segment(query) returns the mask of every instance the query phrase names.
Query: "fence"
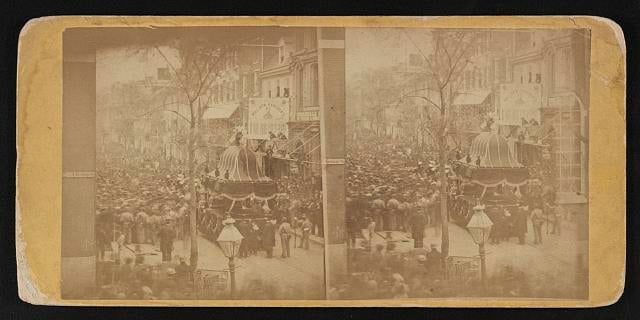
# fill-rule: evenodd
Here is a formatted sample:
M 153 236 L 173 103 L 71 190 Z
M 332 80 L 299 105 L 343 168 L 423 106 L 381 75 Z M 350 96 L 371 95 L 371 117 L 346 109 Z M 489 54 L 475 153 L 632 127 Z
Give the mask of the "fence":
M 469 282 L 474 280 L 478 280 L 480 276 L 480 260 L 478 256 L 471 257 L 457 256 L 449 256 L 447 263 L 448 273 L 449 280 L 461 284 L 465 284 Z
M 212 299 L 228 293 L 228 284 L 229 280 L 227 271 L 201 269 L 197 269 L 194 274 L 194 285 L 197 299 Z

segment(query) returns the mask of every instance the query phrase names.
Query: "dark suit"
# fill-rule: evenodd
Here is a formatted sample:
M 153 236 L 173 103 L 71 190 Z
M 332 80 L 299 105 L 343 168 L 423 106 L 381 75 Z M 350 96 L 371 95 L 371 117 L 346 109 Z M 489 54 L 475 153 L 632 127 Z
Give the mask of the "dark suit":
M 173 248 L 173 242 L 176 236 L 175 230 L 169 226 L 165 225 L 160 229 L 158 236 L 160 240 L 160 249 L 162 253 L 162 261 L 171 261 L 171 255 Z
M 275 245 L 275 227 L 272 223 L 268 222 L 264 225 L 263 229 L 262 238 L 262 244 L 267 254 L 267 257 L 271 258 L 273 254 L 273 248 Z
M 238 225 L 238 230 L 244 238 L 242 240 L 239 249 L 239 257 L 246 257 L 248 256 L 248 252 L 247 239 L 249 236 L 250 231 L 250 227 L 246 221 L 241 221 Z
M 423 248 L 424 231 L 426 224 L 426 218 L 422 213 L 416 212 L 410 217 L 410 222 L 412 237 L 414 240 L 414 248 Z

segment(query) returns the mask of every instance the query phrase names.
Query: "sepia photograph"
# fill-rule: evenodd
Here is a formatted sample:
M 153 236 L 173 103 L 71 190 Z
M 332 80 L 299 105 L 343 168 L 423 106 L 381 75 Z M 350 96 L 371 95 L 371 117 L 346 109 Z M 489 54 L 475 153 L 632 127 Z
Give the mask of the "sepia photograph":
M 553 299 L 588 299 L 588 230 L 589 200 L 588 146 L 590 32 L 586 29 L 458 29 L 348 28 L 346 35 L 346 192 L 348 273 L 336 294 L 335 299 L 385 299 L 471 297 L 542 298 Z
M 62 297 L 69 299 L 195 300 L 218 299 L 258 300 L 301 299 L 325 299 L 323 217 L 318 75 L 317 28 L 245 27 L 194 27 L 190 28 L 137 28 L 71 29 L 65 31 L 63 52 L 64 144 L 63 213 L 62 252 Z
M 21 32 L 18 71 L 16 194 L 16 250 L 19 298 L 32 305 L 134 306 L 595 307 L 615 303 L 625 289 L 625 112 L 626 72 L 624 39 L 615 23 L 594 17 L 121 17 L 46 17 L 29 23 Z

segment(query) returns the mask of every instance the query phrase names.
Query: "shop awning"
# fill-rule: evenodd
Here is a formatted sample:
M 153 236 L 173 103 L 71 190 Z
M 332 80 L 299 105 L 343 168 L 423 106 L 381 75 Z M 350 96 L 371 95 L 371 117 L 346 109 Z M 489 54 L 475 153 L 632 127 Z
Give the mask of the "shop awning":
M 478 105 L 483 103 L 492 92 L 489 90 L 477 90 L 479 91 L 465 92 L 459 93 L 454 99 L 453 105 Z
M 206 109 L 203 115 L 203 120 L 218 119 L 226 119 L 230 118 L 240 105 L 237 104 L 217 104 Z

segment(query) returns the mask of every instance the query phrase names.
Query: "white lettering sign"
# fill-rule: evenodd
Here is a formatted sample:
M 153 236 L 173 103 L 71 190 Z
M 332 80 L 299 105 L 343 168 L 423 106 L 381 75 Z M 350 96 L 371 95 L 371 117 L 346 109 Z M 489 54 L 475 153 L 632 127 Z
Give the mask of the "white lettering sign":
M 248 116 L 248 134 L 251 136 L 264 136 L 269 139 L 269 133 L 272 133 L 276 135 L 280 133 L 287 135 L 287 123 L 289 120 L 289 98 L 255 98 L 253 99 L 249 99 Z
M 542 106 L 541 87 L 539 84 L 502 84 L 500 86 L 498 111 L 499 109 L 499 123 L 503 125 L 521 125 L 523 119 L 530 123 L 532 119 L 540 123 L 540 110 Z

